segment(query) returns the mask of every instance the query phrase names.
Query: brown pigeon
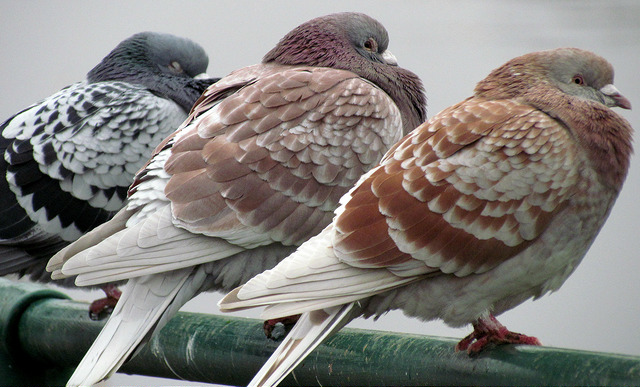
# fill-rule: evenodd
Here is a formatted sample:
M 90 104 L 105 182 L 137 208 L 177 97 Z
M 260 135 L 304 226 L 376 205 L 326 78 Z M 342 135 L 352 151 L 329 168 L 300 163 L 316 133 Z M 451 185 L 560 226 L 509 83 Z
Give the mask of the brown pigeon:
M 498 68 L 477 85 L 473 96 L 441 112 L 406 136 L 387 153 L 379 165 L 361 178 L 353 190 L 343 197 L 332 224 L 271 270 L 259 275 L 226 296 L 219 304 L 223 311 L 265 305 L 264 319 L 303 313 L 301 318 L 250 385 L 276 385 L 325 338 L 356 316 L 378 316 L 394 308 L 425 320 L 439 319 L 456 328 L 471 323 L 475 331 L 456 346 L 475 354 L 489 345 L 508 343 L 539 344 L 537 339 L 508 331 L 493 317 L 527 300 L 558 289 L 580 262 L 605 221 L 622 186 L 630 162 L 632 129 L 628 122 L 609 108 L 616 106 L 629 109 L 631 104 L 613 85 L 613 68 L 606 60 L 590 52 L 569 48 L 525 54 Z
M 12 116 L 0 125 L 0 276 L 16 273 L 37 281 L 50 282 L 51 278 L 45 267 L 49 258 L 63 247 L 98 225 L 107 221 L 124 206 L 128 188 L 135 174 L 146 162 L 157 145 L 186 119 L 190 109 L 203 92 L 216 79 L 200 79 L 208 67 L 208 58 L 203 47 L 188 39 L 158 32 L 141 32 L 124 40 L 87 74 L 86 79 L 71 85 Z M 96 314 L 105 305 L 97 302 L 91 309 Z M 73 285 L 72 279 L 56 281 L 58 285 Z M 117 295 L 117 289 L 107 286 L 108 294 Z
M 109 376 L 186 302 L 202 291 L 220 289 L 227 292 L 278 262 L 330 223 L 340 198 L 355 184 L 359 177 L 375 166 L 394 143 L 425 120 L 425 99 L 421 82 L 416 75 L 397 66 L 395 58 L 388 50 L 388 33 L 378 21 L 359 13 L 339 13 L 311 20 L 286 35 L 260 64 L 237 70 L 210 87 L 197 103 L 186 123 L 158 147 L 154 156 L 137 175 L 130 189 L 129 205 L 111 220 L 53 257 L 48 268 L 57 276 L 76 276 L 78 285 L 128 280 L 120 300 L 111 317 L 70 380 L 69 386 L 93 384 Z

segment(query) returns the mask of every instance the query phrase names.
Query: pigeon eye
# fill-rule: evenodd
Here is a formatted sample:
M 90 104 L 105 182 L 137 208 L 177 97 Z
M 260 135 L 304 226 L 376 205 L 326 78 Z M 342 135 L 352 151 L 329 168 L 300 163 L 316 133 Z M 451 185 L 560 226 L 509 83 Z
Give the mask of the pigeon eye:
M 169 65 L 168 67 L 171 72 L 179 74 L 183 73 L 183 70 L 179 62 L 175 61 L 172 61 Z
M 583 85 L 585 84 L 583 76 L 580 74 L 575 74 L 572 79 L 572 83 L 579 85 Z
M 372 38 L 370 38 L 366 40 L 363 45 L 365 49 L 371 52 L 377 52 L 378 50 L 377 42 Z

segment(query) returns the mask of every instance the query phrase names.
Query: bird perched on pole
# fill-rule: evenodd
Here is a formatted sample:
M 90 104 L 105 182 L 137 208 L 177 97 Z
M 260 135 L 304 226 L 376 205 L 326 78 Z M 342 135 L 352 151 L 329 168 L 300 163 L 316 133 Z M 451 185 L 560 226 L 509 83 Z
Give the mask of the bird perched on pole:
M 340 199 L 362 175 L 373 168 L 396 141 L 425 120 L 425 98 L 419 77 L 398 66 L 395 58 L 387 49 L 389 41 L 386 29 L 377 21 L 361 13 L 339 13 L 316 18 L 290 31 L 259 63 L 233 72 L 209 88 L 197 103 L 185 124 L 159 146 L 147 166 L 138 173 L 130 189 L 129 204 L 110 221 L 90 232 L 52 258 L 48 267 L 54 277 L 75 276 L 78 286 L 126 280 L 120 300 L 106 324 L 69 381 L 68 386 L 91 385 L 111 375 L 188 300 L 204 290 L 230 290 L 272 266 L 329 224 Z
M 440 112 L 396 144 L 376 168 L 367 173 L 343 199 L 332 223 L 274 268 L 259 275 L 221 299 L 221 311 L 267 305 L 261 317 L 274 318 L 302 313 L 300 320 L 249 385 L 276 385 L 306 356 L 329 335 L 357 316 L 378 316 L 394 308 L 424 320 L 440 319 L 454 328 L 472 323 L 475 331 L 459 343 L 456 349 L 476 353 L 490 345 L 510 343 L 539 344 L 538 339 L 511 332 L 494 317 L 528 300 L 558 289 L 581 261 L 605 221 L 621 189 L 632 152 L 630 123 L 609 108 L 631 108 L 630 102 L 613 86 L 614 69 L 605 59 L 574 47 L 527 54 L 505 63 L 477 85 L 473 96 Z
M 154 148 L 183 122 L 196 100 L 215 79 L 201 79 L 208 65 L 208 58 L 202 47 L 188 39 L 163 33 L 143 32 L 134 35 L 123 41 L 89 72 L 85 80 L 69 86 L 9 118 L 0 127 L 0 202 L 0 275 L 15 273 L 28 276 L 34 280 L 47 282 L 51 279 L 45 268 L 49 258 L 67 244 L 110 218 L 125 205 L 127 189 L 135 174 L 150 157 Z M 98 313 L 106 304 L 99 302 L 92 306 L 92 313 Z M 72 285 L 72 280 L 54 282 L 63 285 Z M 118 290 L 108 286 L 107 294 Z

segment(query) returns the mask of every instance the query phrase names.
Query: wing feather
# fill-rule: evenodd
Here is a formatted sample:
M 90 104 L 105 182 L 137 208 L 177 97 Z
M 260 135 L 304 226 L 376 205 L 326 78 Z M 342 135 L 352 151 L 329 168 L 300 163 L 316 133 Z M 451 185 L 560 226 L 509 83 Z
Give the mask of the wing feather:
M 392 267 L 400 273 L 413 271 L 401 269 L 404 264 L 414 266 L 413 260 L 422 261 L 426 267 L 439 268 L 442 272 L 463 275 L 488 270 L 518 253 L 538 237 L 571 196 L 578 174 L 572 157 L 576 152 L 575 146 L 564 126 L 544 113 L 512 101 L 489 101 L 470 99 L 448 109 L 418 128 L 386 155 L 381 165 L 351 192 L 349 201 L 336 219 L 335 252 L 341 260 L 358 267 Z M 379 255 L 372 254 L 374 245 L 391 245 L 382 241 L 393 241 L 399 250 L 393 254 L 383 248 Z M 548 151 L 552 149 L 565 149 L 562 154 Z
M 298 244 L 317 232 L 329 222 L 340 197 L 354 184 L 359 176 L 369 170 L 383 154 L 400 136 L 401 118 L 399 112 L 388 96 L 376 86 L 348 71 L 301 67 L 270 72 L 270 66 L 265 66 L 265 71 L 212 107 L 209 112 L 203 112 L 176 139 L 164 169 L 171 175 L 164 192 L 171 201 L 176 224 L 190 231 L 216 237 L 230 238 L 234 243 L 243 243 L 247 247 L 277 241 L 286 244 Z M 371 105 L 387 98 L 392 108 L 376 111 Z M 233 216 L 219 217 L 223 205 L 233 212 Z M 216 95 L 216 88 L 225 88 L 224 83 L 217 83 L 206 92 Z M 364 127 L 354 127 L 364 119 L 368 120 Z M 241 232 L 242 238 L 234 237 L 231 232 Z

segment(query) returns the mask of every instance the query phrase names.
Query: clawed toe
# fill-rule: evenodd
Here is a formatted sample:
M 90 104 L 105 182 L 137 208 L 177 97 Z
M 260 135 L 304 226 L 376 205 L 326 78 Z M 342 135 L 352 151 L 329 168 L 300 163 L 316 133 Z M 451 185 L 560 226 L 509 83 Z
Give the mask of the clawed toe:
M 92 302 L 89 308 L 89 317 L 93 320 L 101 320 L 112 312 L 121 296 L 121 292 L 116 286 L 111 284 L 104 285 L 102 288 L 106 295 L 105 298 L 98 299 Z
M 470 355 L 474 355 L 493 345 L 515 344 L 532 345 L 542 345 L 537 338 L 510 331 L 503 325 L 497 321 L 494 316 L 490 315 L 488 319 L 482 318 L 473 323 L 474 331 L 459 342 L 455 347 L 456 351 L 466 351 Z
M 300 315 L 294 315 L 281 318 L 274 319 L 268 320 L 263 323 L 263 329 L 265 334 L 267 338 L 274 340 L 278 340 L 284 337 L 288 333 L 298 320 L 300 317 Z

